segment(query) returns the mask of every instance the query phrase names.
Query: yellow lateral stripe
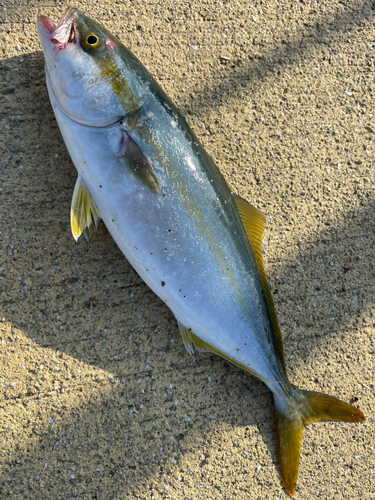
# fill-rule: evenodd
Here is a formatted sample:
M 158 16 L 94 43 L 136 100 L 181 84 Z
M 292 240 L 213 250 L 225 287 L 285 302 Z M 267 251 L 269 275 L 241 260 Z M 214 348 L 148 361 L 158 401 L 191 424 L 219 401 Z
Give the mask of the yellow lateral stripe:
M 123 75 L 113 54 L 109 52 L 104 57 L 97 59 L 101 70 L 101 74 L 110 81 L 112 88 L 120 102 L 126 115 L 133 113 L 141 107 L 136 95 L 133 92 L 129 84 Z
M 233 197 L 249 239 L 259 269 L 272 323 L 275 335 L 277 350 L 283 367 L 285 372 L 285 366 L 283 342 L 281 333 L 277 318 L 271 290 L 270 290 L 264 268 L 262 249 L 262 237 L 266 223 L 266 219 L 262 212 L 240 197 L 234 194 Z

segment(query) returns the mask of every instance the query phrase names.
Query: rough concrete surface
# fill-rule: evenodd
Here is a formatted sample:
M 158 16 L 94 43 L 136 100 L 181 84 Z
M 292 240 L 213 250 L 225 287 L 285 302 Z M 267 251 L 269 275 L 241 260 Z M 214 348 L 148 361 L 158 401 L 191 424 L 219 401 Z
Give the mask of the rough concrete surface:
M 65 2 L 4 0 L 0 13 L 0 319 L 0 498 L 40 500 L 80 499 L 286 499 L 276 459 L 273 399 L 265 385 L 213 354 L 186 354 L 172 313 L 144 284 L 119 251 L 102 223 L 89 244 L 82 238 L 76 244 L 70 232 L 70 206 L 76 175 L 53 115 L 45 85 L 43 57 L 36 32 L 36 18 L 41 12 L 57 21 L 67 6 Z M 268 222 L 264 240 L 266 268 L 284 338 L 289 377 L 298 386 L 328 393 L 359 406 L 368 418 L 363 424 L 317 423 L 308 427 L 303 438 L 297 499 L 374 499 L 374 369 L 375 349 L 374 184 L 375 11 L 371 2 L 336 0 L 276 0 L 116 1 L 101 0 L 73 4 L 115 33 L 150 70 L 182 112 L 217 163 L 232 189 L 266 213 Z

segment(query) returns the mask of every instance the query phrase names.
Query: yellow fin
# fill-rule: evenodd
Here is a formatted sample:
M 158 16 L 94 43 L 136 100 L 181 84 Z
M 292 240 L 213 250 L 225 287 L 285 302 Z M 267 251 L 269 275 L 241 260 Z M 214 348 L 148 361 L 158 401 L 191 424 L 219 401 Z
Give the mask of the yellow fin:
M 262 212 L 253 206 L 238 195 L 233 194 L 234 199 L 252 248 L 259 270 L 261 276 L 262 282 L 266 297 L 269 311 L 275 335 L 277 350 L 283 367 L 285 372 L 285 366 L 283 342 L 281 333 L 277 318 L 271 290 L 270 290 L 264 268 L 262 249 L 262 237 L 266 223 L 266 219 Z
M 242 364 L 232 359 L 228 356 L 208 343 L 204 341 L 198 336 L 194 333 L 188 328 L 180 322 L 178 322 L 179 327 L 183 340 L 185 347 L 187 351 L 190 355 L 194 354 L 194 348 L 196 348 L 198 352 L 211 352 L 217 354 L 222 357 L 228 361 L 245 370 L 255 376 L 257 376 L 249 367 Z
M 213 348 L 210 345 L 203 341 L 197 336 L 188 328 L 180 322 L 178 322 L 180 332 L 182 336 L 186 350 L 190 355 L 194 353 L 194 346 L 199 351 L 203 352 L 212 351 L 214 352 Z
M 90 236 L 97 228 L 101 218 L 96 204 L 84 182 L 82 177 L 78 176 L 72 199 L 71 208 L 71 228 L 73 236 L 77 241 L 81 234 L 83 233 L 87 241 L 89 241 Z
M 304 428 L 309 424 L 318 420 L 336 420 L 348 422 L 357 422 L 365 420 L 364 414 L 358 409 L 334 397 L 321 393 L 299 389 L 294 386 L 294 397 L 283 415 L 276 407 L 277 425 L 277 432 L 278 438 L 277 442 L 278 456 L 280 471 L 283 483 L 289 495 L 294 496 L 296 487 L 299 467 L 300 453 Z
M 297 482 L 299 468 L 300 454 L 303 434 L 305 429 L 302 417 L 298 412 L 292 419 L 287 418 L 276 409 L 277 423 L 277 446 L 279 467 L 282 481 L 287 492 L 290 496 L 294 496 Z

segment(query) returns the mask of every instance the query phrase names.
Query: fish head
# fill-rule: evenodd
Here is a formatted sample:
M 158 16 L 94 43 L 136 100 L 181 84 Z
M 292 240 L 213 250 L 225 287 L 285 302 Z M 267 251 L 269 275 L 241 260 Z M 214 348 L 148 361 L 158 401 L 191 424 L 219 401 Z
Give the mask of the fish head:
M 118 40 L 107 30 L 75 8 L 69 8 L 60 20 L 56 26 L 49 17 L 40 15 L 38 19 L 38 32 L 44 54 L 48 91 L 52 93 L 59 105 L 70 118 L 82 124 L 99 127 L 112 124 L 137 111 L 142 106 L 142 96 L 136 81 L 127 67 L 120 50 L 124 48 Z

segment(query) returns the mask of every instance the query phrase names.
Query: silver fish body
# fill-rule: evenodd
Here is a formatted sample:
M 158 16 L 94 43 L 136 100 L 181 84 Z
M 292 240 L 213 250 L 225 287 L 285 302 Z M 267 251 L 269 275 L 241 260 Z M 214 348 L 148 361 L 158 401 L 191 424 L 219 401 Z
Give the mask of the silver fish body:
M 95 200 L 102 218 L 115 241 L 136 271 L 157 295 L 171 308 L 177 320 L 232 361 L 244 367 L 269 384 L 280 384 L 284 373 L 277 355 L 268 307 L 257 265 L 230 190 L 219 172 L 179 113 L 165 104 L 148 89 L 144 87 L 145 100 L 138 116 L 129 123 L 127 119 L 108 127 L 90 127 L 71 120 L 59 106 L 48 84 L 51 102 L 61 131 L 73 162 Z M 131 168 L 126 168 L 119 153 L 121 140 L 124 131 L 134 139 L 150 160 L 160 183 L 160 192 L 154 192 L 133 177 Z M 145 137 L 153 139 L 151 144 L 142 138 L 142 127 L 146 130 Z
M 45 55 L 47 86 L 54 112 L 67 147 L 79 175 L 72 202 L 72 230 L 76 239 L 82 232 L 88 236 L 101 217 L 121 250 L 137 272 L 149 286 L 172 310 L 179 324 L 186 348 L 191 353 L 194 347 L 215 352 L 263 380 L 273 392 L 276 406 L 279 462 L 282 478 L 288 493 L 294 494 L 298 473 L 299 456 L 304 426 L 318 419 L 357 421 L 365 419 L 361 411 L 330 396 L 297 388 L 289 382 L 285 370 L 282 340 L 272 299 L 263 268 L 261 240 L 265 222 L 261 213 L 231 192 L 222 176 L 184 119 L 156 82 L 134 55 L 105 29 L 75 9 L 69 9 L 56 27 L 48 17 L 40 16 L 38 23 L 39 34 Z

